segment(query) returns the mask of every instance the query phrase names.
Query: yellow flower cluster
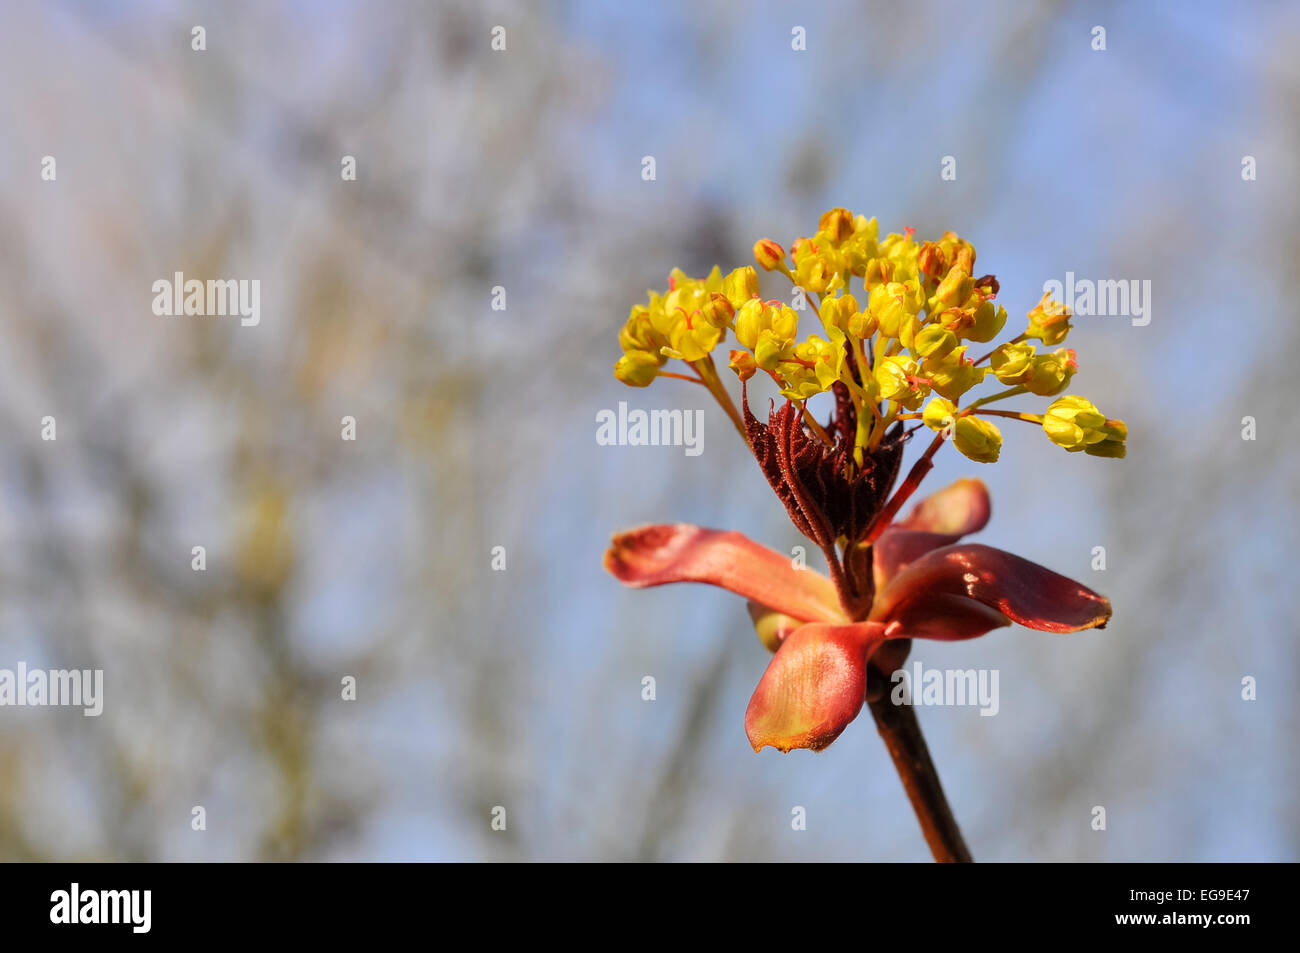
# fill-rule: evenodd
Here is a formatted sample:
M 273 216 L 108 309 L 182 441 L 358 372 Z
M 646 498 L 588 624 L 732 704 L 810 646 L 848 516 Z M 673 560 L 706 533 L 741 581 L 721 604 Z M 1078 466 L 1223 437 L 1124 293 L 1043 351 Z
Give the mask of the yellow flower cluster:
M 1123 457 L 1126 429 L 1121 421 L 1109 420 L 1085 399 L 1069 396 L 1056 400 L 1044 415 L 986 409 L 988 403 L 1015 395 L 1058 396 L 1078 370 L 1074 350 L 1059 347 L 1070 330 L 1070 312 L 1046 295 L 1028 314 L 1025 332 L 976 359 L 967 355 L 969 345 L 993 342 L 1008 321 L 1005 308 L 995 303 L 999 283 L 993 275 L 976 276 L 974 245 L 949 231 L 936 241 L 917 242 L 911 229 L 880 238 L 877 221 L 836 207 L 821 216 L 815 235 L 795 240 L 788 255 L 777 242 L 765 238 L 754 245 L 755 262 L 764 270 L 779 272 L 804 292 L 795 302 L 808 302 L 825 332 L 799 339 L 799 312 L 782 301 L 761 298 L 757 270 L 748 265 L 723 276 L 717 268 L 701 280 L 673 270 L 666 293 L 649 292 L 649 303 L 634 306 L 619 338 L 624 354 L 615 366 L 615 377 L 632 386 L 646 386 L 658 376 L 683 376 L 707 386 L 736 420 L 737 415 L 717 377 L 711 354 L 731 331 L 740 347 L 729 352 L 729 366 L 744 381 L 763 370 L 787 399 L 801 403 L 842 383 L 857 410 L 856 462 L 876 447 L 893 421 L 918 419 L 948 437 L 963 454 L 982 463 L 996 461 L 1003 437 L 988 416 L 1014 417 L 1041 425 L 1051 440 L 1068 450 Z M 1008 388 L 960 407 L 956 403 L 991 376 Z M 683 359 L 699 377 L 666 372 L 669 358 Z M 862 282 L 858 296 L 851 290 L 854 278 Z

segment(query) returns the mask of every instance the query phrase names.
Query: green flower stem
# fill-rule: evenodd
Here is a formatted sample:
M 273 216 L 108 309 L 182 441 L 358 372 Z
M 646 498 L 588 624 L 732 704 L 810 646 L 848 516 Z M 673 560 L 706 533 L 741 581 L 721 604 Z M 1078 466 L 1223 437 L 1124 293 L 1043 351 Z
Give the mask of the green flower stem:
M 1039 425 L 1043 424 L 1043 416 L 1036 414 L 1004 410 L 988 409 L 983 409 L 975 411 L 976 415 L 987 416 L 995 416 L 1021 420 Z
M 976 409 L 989 403 L 1028 392 L 1026 387 L 1022 386 L 1016 386 L 1006 390 L 998 392 L 975 401 L 959 411 L 960 415 L 967 415 Z
M 749 443 L 748 433 L 743 420 L 734 402 L 719 377 L 711 355 L 706 355 L 702 360 L 694 362 L 692 366 L 699 372 L 705 386 L 731 419 L 738 432 L 748 445 Z

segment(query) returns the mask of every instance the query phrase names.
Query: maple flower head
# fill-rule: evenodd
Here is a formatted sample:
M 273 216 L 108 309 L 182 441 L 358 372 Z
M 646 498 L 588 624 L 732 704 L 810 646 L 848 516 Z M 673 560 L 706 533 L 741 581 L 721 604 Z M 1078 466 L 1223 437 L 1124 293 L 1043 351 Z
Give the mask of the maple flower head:
M 641 587 L 688 581 L 716 584 L 746 597 L 759 638 L 775 654 L 749 705 L 745 727 L 755 748 L 825 748 L 857 714 L 865 699 L 868 665 L 888 672 L 904 658 L 912 638 L 965 639 L 1013 622 L 1054 633 L 1104 626 L 1111 613 L 1108 601 L 1090 589 L 1007 552 L 958 540 L 984 527 L 991 507 L 982 482 L 964 479 L 919 504 L 903 521 L 896 517 L 931 468 L 933 456 L 946 442 L 977 463 L 997 462 L 1004 438 L 995 417 L 1032 423 L 1066 451 L 1123 458 L 1128 428 L 1080 396 L 1060 396 L 1079 369 L 1075 350 L 1059 346 L 1071 330 L 1069 310 L 1046 295 L 1027 313 L 1024 332 L 988 349 L 1009 321 L 994 274 L 975 275 L 975 246 L 950 231 L 931 241 L 917 241 L 912 228 L 880 238 L 877 221 L 837 207 L 821 215 L 816 231 L 785 246 L 764 237 L 752 248 L 757 267 L 801 288 L 822 329 L 801 339 L 798 312 L 779 299 L 763 299 L 758 271 L 750 265 L 696 279 L 674 268 L 665 292 L 648 292 L 648 303 L 634 306 L 618 338 L 623 351 L 614 375 L 630 386 L 645 387 L 664 376 L 703 385 L 728 414 L 797 529 L 822 550 L 830 575 L 792 567 L 788 559 L 737 534 L 678 524 L 647 527 L 615 536 L 604 562 L 608 570 L 627 585 Z M 784 400 L 761 419 L 750 409 L 749 387 L 764 374 Z M 712 353 L 730 337 L 727 365 L 742 384 L 739 410 L 716 368 Z M 904 476 L 903 457 L 909 437 L 928 428 L 933 440 Z M 1055 398 L 1043 412 L 990 407 L 1005 399 Z M 825 422 L 815 419 L 806 402 L 823 392 L 832 395 L 834 411 Z
M 821 215 L 816 233 L 795 239 L 789 254 L 774 240 L 763 238 L 754 245 L 755 263 L 802 288 L 823 329 L 800 340 L 798 313 L 779 299 L 763 300 L 755 266 L 740 266 L 724 276 L 717 267 L 703 279 L 673 269 L 665 292 L 648 292 L 649 303 L 634 306 L 619 338 L 624 354 L 614 367 L 617 378 L 632 386 L 647 386 L 659 376 L 684 376 L 668 369 L 669 360 L 683 360 L 685 376 L 707 384 L 740 425 L 733 406 L 717 392 L 712 354 L 731 334 L 739 347 L 730 349 L 728 364 L 743 381 L 761 371 L 773 381 L 780 394 L 802 411 L 808 399 L 820 393 L 846 391 L 856 420 L 851 465 L 863 468 L 895 421 L 942 419 L 938 411 L 952 406 L 954 446 L 974 462 L 989 463 L 997 460 L 1002 433 L 987 417 L 1012 417 L 1041 425 L 1049 439 L 1070 451 L 1093 447 L 1092 455 L 1123 456 L 1127 432 L 1122 422 L 1101 417 L 1107 429 L 1076 433 L 1065 426 L 1071 407 L 1052 405 L 1058 412 L 1006 411 L 988 405 L 1014 396 L 1053 397 L 1062 394 L 1079 368 L 1075 350 L 1059 347 L 1071 329 L 1069 310 L 1046 294 L 1028 311 L 1023 333 L 975 358 L 970 346 L 992 342 L 1008 322 L 1007 308 L 996 302 L 1001 286 L 993 274 L 975 275 L 976 249 L 951 231 L 932 241 L 917 242 L 912 229 L 879 238 L 878 222 L 836 207 Z M 994 380 L 1004 388 L 967 401 L 967 395 Z M 1054 350 L 1039 352 L 1032 340 Z

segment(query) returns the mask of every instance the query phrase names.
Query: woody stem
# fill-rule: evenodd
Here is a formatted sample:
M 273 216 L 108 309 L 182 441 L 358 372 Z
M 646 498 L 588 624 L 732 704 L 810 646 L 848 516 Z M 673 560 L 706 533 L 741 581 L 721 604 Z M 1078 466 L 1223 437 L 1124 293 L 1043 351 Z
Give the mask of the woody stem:
M 912 705 L 894 705 L 887 688 L 868 693 L 870 709 L 908 796 L 935 861 L 943 863 L 971 863 L 972 859 L 945 795 Z M 871 668 L 872 677 L 882 679 L 875 668 Z

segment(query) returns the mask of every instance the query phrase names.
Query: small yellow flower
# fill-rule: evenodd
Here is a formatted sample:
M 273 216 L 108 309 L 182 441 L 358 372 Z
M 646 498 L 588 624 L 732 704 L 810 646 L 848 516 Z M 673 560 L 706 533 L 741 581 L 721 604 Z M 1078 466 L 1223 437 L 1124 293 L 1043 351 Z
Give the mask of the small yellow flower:
M 1010 342 L 1000 346 L 994 350 L 990 359 L 991 370 L 1001 383 L 1012 386 L 1024 384 L 1033 371 L 1036 349 L 1034 345 L 1020 342 Z
M 761 330 L 753 351 L 757 365 L 762 369 L 769 372 L 774 372 L 781 361 L 792 358 L 794 354 L 792 340 L 783 338 L 779 336 L 770 329 Z
M 1093 456 L 1124 457 L 1127 428 L 1123 421 L 1108 419 L 1090 402 L 1082 397 L 1067 395 L 1056 400 L 1049 407 L 1043 419 L 1043 428 L 1050 440 L 1071 452 L 1085 451 Z
M 792 253 L 795 264 L 795 281 L 807 290 L 820 294 L 831 292 L 846 287 L 850 274 L 850 258 L 830 234 L 819 231 L 812 239 L 802 238 L 793 246 Z
M 958 346 L 957 336 L 951 331 L 941 326 L 935 325 L 930 325 L 918 332 L 914 339 L 913 349 L 920 358 L 938 360 L 942 359 Z
M 970 312 L 974 318 L 966 329 L 959 334 L 962 338 L 980 343 L 987 343 L 997 337 L 1005 325 L 1008 316 L 1004 307 L 997 306 L 988 298 L 975 292 L 962 307 Z
M 769 239 L 761 239 L 753 246 L 753 252 L 756 262 L 767 271 L 772 271 L 782 264 L 785 258 L 785 251 L 779 244 Z
M 735 308 L 727 297 L 723 293 L 712 292 L 708 301 L 701 310 L 703 317 L 711 324 L 721 330 L 729 327 L 735 312 Z
M 853 234 L 842 245 L 842 250 L 847 260 L 850 273 L 861 278 L 866 273 L 868 262 L 878 254 L 878 221 L 874 218 L 868 219 L 864 216 L 858 215 L 853 218 Z
M 841 377 L 844 362 L 843 333 L 836 331 L 829 342 L 815 335 L 794 347 L 791 360 L 783 360 L 779 366 L 780 375 L 785 384 L 780 391 L 783 395 L 794 400 L 802 400 L 827 390 Z
M 929 393 L 929 386 L 919 378 L 920 368 L 916 360 L 906 355 L 896 355 L 882 359 L 875 368 L 873 375 L 880 389 L 880 396 L 910 410 L 915 410 Z
M 849 329 L 849 321 L 861 311 L 857 299 L 851 294 L 845 294 L 841 296 L 827 298 L 822 302 L 820 310 L 820 319 L 824 327 L 828 329 L 834 327 L 846 333 Z
M 1077 370 L 1074 350 L 1062 348 L 1050 354 L 1037 356 L 1031 363 L 1028 373 L 1022 383 L 1032 393 L 1039 396 L 1054 396 L 1066 388 Z
M 878 330 L 878 322 L 868 311 L 850 316 L 847 329 L 850 336 L 860 340 L 865 340 L 875 334 Z
M 940 431 L 955 424 L 957 408 L 951 401 L 941 397 L 935 397 L 925 404 L 922 417 L 924 423 L 933 430 Z
M 873 288 L 868 298 L 868 309 L 878 323 L 879 332 L 889 338 L 911 338 L 921 328 L 917 314 L 925 304 L 924 293 L 918 281 L 910 282 L 892 282 Z
M 809 255 L 796 257 L 795 279 L 798 285 L 814 293 L 821 294 L 829 291 L 834 275 L 828 268 L 825 260 L 821 255 Z
M 729 366 L 737 375 L 741 381 L 747 381 L 752 378 L 758 369 L 755 359 L 748 351 L 740 350 L 730 350 L 729 355 Z
M 1071 316 L 1069 309 L 1062 304 L 1051 300 L 1050 293 L 1044 293 L 1041 300 L 1028 314 L 1028 328 L 1023 336 L 1041 340 L 1045 345 L 1053 346 L 1063 341 L 1071 327 L 1069 320 Z
M 913 229 L 907 228 L 905 234 L 891 233 L 884 241 L 879 243 L 879 254 L 895 262 L 898 266 L 906 271 L 908 277 L 916 277 L 919 273 L 918 262 L 921 246 L 913 240 Z
M 751 351 L 755 350 L 763 332 L 770 332 L 781 344 L 792 343 L 798 331 L 798 314 L 789 307 L 774 301 L 764 302 L 759 299 L 750 299 L 740 308 L 735 317 L 735 335 L 740 344 Z
M 662 312 L 662 303 L 658 301 L 659 305 L 658 321 L 650 308 L 644 305 L 634 306 L 619 336 L 619 343 L 624 351 L 639 350 L 658 355 L 662 347 L 668 344 L 667 332 L 671 327 L 671 323 L 666 321 Z M 652 304 L 656 302 L 657 296 L 652 295 Z
M 972 361 L 965 358 L 967 347 L 963 345 L 952 350 L 940 359 L 925 360 L 922 366 L 924 376 L 928 379 L 935 392 L 950 400 L 957 400 L 968 391 L 982 382 L 987 372 L 987 368 L 975 366 Z
M 942 280 L 929 300 L 929 312 L 935 315 L 943 313 L 946 309 L 956 307 L 969 298 L 974 290 L 974 280 L 968 270 L 954 264 Z
M 818 224 L 818 232 L 826 234 L 831 241 L 837 244 L 841 243 L 854 234 L 854 221 L 852 213 L 843 208 L 835 208 L 823 213 Z
M 689 362 L 702 360 L 715 348 L 721 339 L 723 330 L 705 319 L 702 312 L 697 311 L 692 314 L 681 313 L 669 336 L 669 345 L 661 349 L 662 354 Z
M 662 359 L 658 355 L 638 350 L 628 350 L 614 365 L 615 378 L 629 386 L 644 387 L 649 385 L 658 374 Z
M 751 299 L 760 297 L 760 292 L 757 274 L 753 266 L 744 266 L 731 271 L 723 281 L 722 293 L 731 305 L 734 310 L 738 310 Z
M 988 420 L 971 415 L 957 417 L 953 427 L 952 440 L 955 447 L 964 455 L 977 462 L 992 463 L 998 459 L 1002 442 L 1002 436 L 998 428 Z
M 924 242 L 918 255 L 918 267 L 927 276 L 936 280 L 947 274 L 950 264 L 949 250 L 937 242 Z
M 723 280 L 719 268 L 715 266 L 705 279 L 696 279 L 675 268 L 669 275 L 670 290 L 663 298 L 663 308 L 671 320 L 676 320 L 675 314 L 681 310 L 688 314 L 702 309 L 709 300 L 711 294 L 723 291 Z
M 950 230 L 945 232 L 940 241 L 941 245 L 948 251 L 950 260 L 953 264 L 961 267 L 973 274 L 976 255 L 976 251 L 973 245 L 968 241 L 959 237 L 955 232 Z

